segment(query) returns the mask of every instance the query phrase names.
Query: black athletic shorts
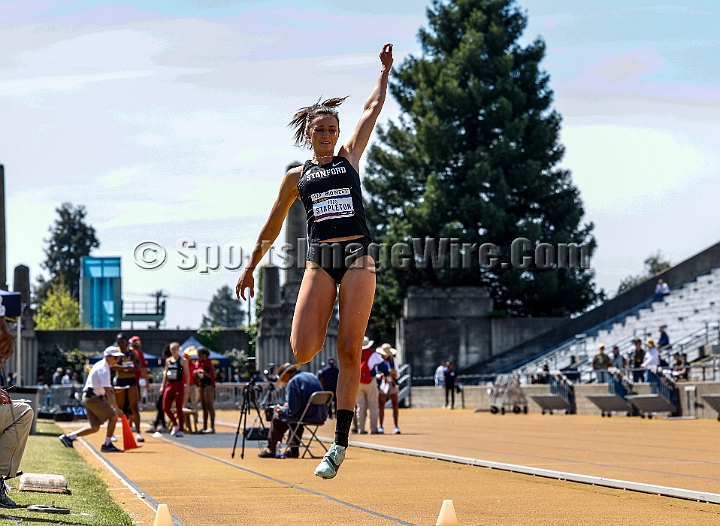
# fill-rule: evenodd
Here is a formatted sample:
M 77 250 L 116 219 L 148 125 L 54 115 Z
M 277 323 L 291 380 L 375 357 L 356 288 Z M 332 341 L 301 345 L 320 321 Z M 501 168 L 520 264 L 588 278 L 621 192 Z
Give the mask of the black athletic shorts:
M 134 376 L 129 378 L 122 378 L 114 377 L 114 387 L 119 388 L 123 388 L 132 387 L 137 385 L 136 379 Z
M 334 279 L 338 285 L 341 283 L 342 279 L 349 268 L 355 261 L 366 255 L 370 255 L 375 257 L 369 249 L 371 242 L 369 237 L 365 236 L 360 238 L 350 240 L 327 243 L 320 243 L 316 242 L 310 243 L 307 254 L 307 260 L 317 264 Z

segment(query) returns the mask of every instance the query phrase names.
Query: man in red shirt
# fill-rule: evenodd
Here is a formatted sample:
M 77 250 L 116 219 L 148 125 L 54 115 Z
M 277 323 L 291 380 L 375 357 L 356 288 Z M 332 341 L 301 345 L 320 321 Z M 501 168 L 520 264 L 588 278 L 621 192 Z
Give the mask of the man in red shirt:
M 365 424 L 368 412 L 370 421 L 370 433 L 375 434 L 379 433 L 378 424 L 379 407 L 378 402 L 379 393 L 375 373 L 376 366 L 383 362 L 383 358 L 372 348 L 373 341 L 365 337 L 363 343 L 363 348 L 361 352 L 361 366 L 360 385 L 356 402 L 358 424 L 359 424 L 359 434 L 366 434 Z

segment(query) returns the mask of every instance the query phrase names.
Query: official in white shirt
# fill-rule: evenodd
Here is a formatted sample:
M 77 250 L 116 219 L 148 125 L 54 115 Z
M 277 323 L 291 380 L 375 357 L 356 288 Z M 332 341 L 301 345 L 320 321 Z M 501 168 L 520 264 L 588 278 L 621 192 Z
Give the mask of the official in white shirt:
M 91 369 L 85 384 L 82 401 L 87 413 L 89 425 L 76 432 L 61 435 L 59 439 L 67 447 L 73 447 L 73 442 L 77 437 L 84 436 L 98 432 L 101 425 L 108 421 L 106 440 L 100 451 L 108 453 L 122 451 L 113 445 L 111 441 L 118 419 L 123 414 L 116 402 L 111 381 L 110 368 L 118 363 L 119 359 L 125 355 L 115 346 L 110 346 L 104 350 L 104 358 L 95 364 Z

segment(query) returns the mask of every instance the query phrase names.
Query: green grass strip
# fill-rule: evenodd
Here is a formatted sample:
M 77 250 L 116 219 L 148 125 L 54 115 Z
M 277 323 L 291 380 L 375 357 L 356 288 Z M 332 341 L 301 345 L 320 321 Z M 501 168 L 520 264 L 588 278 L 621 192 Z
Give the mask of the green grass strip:
M 0 508 L 0 525 L 14 525 L 21 524 L 7 516 L 22 517 L 22 524 L 46 525 L 51 524 L 124 526 L 132 526 L 132 521 L 128 514 L 119 507 L 108 493 L 107 486 L 99 476 L 99 470 L 87 464 L 82 456 L 74 449 L 64 447 L 57 437 L 63 432 L 54 423 L 37 421 L 37 434 L 30 436 L 20 467 L 26 473 L 54 474 L 66 476 L 71 495 L 47 493 L 10 491 L 9 496 L 17 503 L 18 508 L 12 509 Z M 92 516 L 74 515 L 62 515 L 43 513 L 31 513 L 21 508 L 33 504 L 52 505 L 53 500 L 56 507 L 70 508 L 74 512 L 92 514 Z M 9 484 L 16 490 L 20 479 L 12 479 Z

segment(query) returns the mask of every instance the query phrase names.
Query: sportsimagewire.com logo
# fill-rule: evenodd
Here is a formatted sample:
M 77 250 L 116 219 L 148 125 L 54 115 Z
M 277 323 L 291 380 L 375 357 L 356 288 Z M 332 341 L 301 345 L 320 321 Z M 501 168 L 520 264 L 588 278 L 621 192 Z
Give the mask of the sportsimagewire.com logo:
M 589 245 L 539 243 L 534 245 L 528 238 L 516 238 L 505 252 L 493 243 L 476 244 L 462 243 L 456 238 L 413 238 L 411 243 L 379 244 L 371 243 L 368 250 L 376 261 L 375 270 L 379 273 L 388 268 L 399 269 L 421 268 L 446 269 L 470 269 L 475 268 L 487 271 L 501 271 L 511 269 L 527 270 L 532 267 L 545 271 L 560 269 L 590 269 L 590 251 Z M 221 270 L 234 271 L 242 270 L 252 251 L 245 251 L 239 244 L 199 243 L 190 238 L 179 238 L 175 244 L 175 265 L 179 270 L 204 274 Z M 306 238 L 299 238 L 295 245 L 288 243 L 275 247 L 267 247 L 268 262 L 282 269 L 304 268 L 308 247 Z M 168 250 L 160 243 L 147 240 L 136 244 L 133 250 L 133 259 L 137 266 L 146 270 L 157 270 L 164 267 L 168 260 Z M 342 267 L 344 257 L 356 259 L 356 252 L 360 244 L 349 243 L 344 251 L 339 243 L 318 244 L 324 267 Z

